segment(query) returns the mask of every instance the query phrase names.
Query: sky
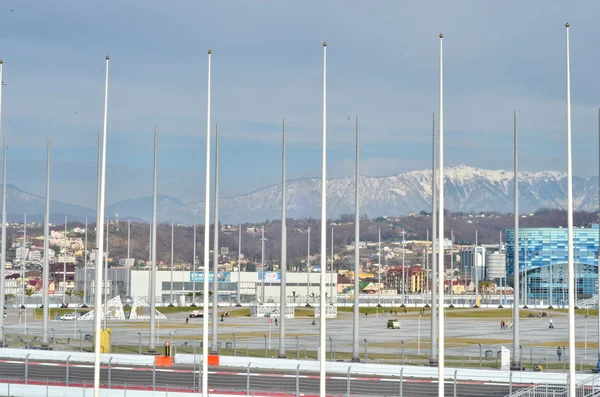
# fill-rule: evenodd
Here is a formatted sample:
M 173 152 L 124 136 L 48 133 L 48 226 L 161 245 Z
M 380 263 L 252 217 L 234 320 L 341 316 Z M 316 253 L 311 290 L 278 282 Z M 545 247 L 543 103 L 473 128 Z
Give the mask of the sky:
M 328 177 L 354 174 L 355 116 L 360 115 L 362 175 L 383 176 L 431 167 L 432 115 L 439 110 L 439 33 L 444 33 L 444 111 L 445 165 L 463 164 L 490 169 L 512 169 L 513 109 L 519 112 L 520 164 L 522 171 L 566 170 L 565 22 L 570 22 L 573 126 L 573 168 L 576 176 L 598 175 L 598 116 L 600 84 L 597 74 L 599 59 L 596 28 L 600 5 L 597 1 L 560 2 L 511 0 L 500 2 L 462 1 L 267 1 L 203 2 L 196 1 L 40 0 L 33 2 L 5 0 L 0 3 L 0 57 L 3 61 L 2 134 L 8 141 L 8 182 L 34 194 L 45 195 L 46 134 L 51 133 L 52 198 L 95 208 L 97 132 L 103 123 L 105 56 L 110 54 L 107 149 L 107 202 L 152 195 L 153 125 L 159 126 L 158 191 L 188 202 L 204 199 L 207 96 L 207 49 L 212 49 L 212 123 L 220 123 L 220 195 L 235 197 L 281 181 L 281 119 L 286 118 L 287 131 L 288 175 L 290 179 L 320 176 L 324 40 L 327 44 L 327 83 Z

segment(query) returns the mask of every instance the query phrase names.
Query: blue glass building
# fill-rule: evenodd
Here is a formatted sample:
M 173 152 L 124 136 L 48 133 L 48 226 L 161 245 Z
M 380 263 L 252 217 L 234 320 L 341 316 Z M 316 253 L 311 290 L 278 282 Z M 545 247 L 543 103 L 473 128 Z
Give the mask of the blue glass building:
M 519 264 L 518 269 L 521 280 L 526 276 L 526 288 L 521 284 L 521 289 L 526 291 L 527 302 L 531 303 L 540 301 L 551 302 L 552 306 L 566 304 L 568 287 L 567 280 L 567 267 L 568 257 L 567 236 L 568 230 L 564 228 L 519 228 Z M 588 298 L 597 294 L 598 268 L 598 254 L 600 234 L 599 225 L 593 225 L 592 228 L 574 228 L 574 243 L 575 283 L 577 294 L 576 300 Z M 508 229 L 506 233 L 507 247 L 507 273 L 509 284 L 513 278 L 515 269 L 514 256 L 514 229 Z

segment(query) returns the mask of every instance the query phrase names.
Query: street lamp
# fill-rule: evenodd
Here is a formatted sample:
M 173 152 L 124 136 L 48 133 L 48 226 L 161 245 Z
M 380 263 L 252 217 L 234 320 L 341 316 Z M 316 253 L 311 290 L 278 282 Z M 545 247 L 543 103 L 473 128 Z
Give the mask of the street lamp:
M 419 313 L 418 324 L 418 355 L 420 355 L 420 329 L 421 319 L 422 315 L 420 314 Z
M 264 304 L 265 300 L 265 268 L 264 259 L 265 241 L 268 241 L 267 240 L 264 235 L 264 224 L 262 227 L 261 249 L 261 300 L 261 304 Z

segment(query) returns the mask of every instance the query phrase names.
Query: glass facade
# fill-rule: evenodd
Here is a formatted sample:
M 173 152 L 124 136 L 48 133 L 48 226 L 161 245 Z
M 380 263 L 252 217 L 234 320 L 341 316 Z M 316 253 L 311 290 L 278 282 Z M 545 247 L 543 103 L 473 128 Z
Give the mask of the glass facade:
M 519 264 L 518 269 L 522 284 L 522 290 L 526 290 L 526 300 L 525 304 L 542 301 L 551 302 L 552 306 L 566 304 L 568 251 L 567 242 L 568 229 L 564 228 L 521 228 L 519 232 Z M 596 224 L 590 228 L 575 228 L 573 241 L 577 296 L 576 300 L 591 297 L 597 293 L 598 268 L 598 251 L 600 230 Z M 514 229 L 508 229 L 506 233 L 507 251 L 507 274 L 510 282 L 515 271 L 514 254 Z

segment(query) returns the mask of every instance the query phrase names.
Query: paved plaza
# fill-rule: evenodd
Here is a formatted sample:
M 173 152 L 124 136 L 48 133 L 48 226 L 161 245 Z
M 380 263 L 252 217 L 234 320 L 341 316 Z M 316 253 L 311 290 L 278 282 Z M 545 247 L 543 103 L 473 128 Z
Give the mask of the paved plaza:
M 429 351 L 430 319 L 428 312 L 420 318 L 418 312 L 403 313 L 398 307 L 398 314 L 360 314 L 360 354 L 363 361 L 366 350 L 369 362 L 401 363 L 403 356 L 406 363 L 423 364 Z M 497 311 L 499 317 L 471 318 L 447 318 L 445 323 L 446 335 L 446 357 L 456 366 L 480 366 L 480 351 L 483 358 L 481 365 L 491 367 L 498 365 L 497 354 L 502 345 L 512 350 L 512 329 L 500 329 L 500 320 L 510 321 L 510 310 Z M 279 342 L 279 327 L 267 318 L 252 318 L 245 316 L 226 317 L 221 323 L 219 315 L 218 332 L 223 354 L 233 354 L 234 338 L 236 355 L 252 355 L 264 357 L 265 345 L 268 357 L 277 357 Z M 523 365 L 539 364 L 545 367 L 547 363 L 556 370 L 561 370 L 557 355 L 557 346 L 567 346 L 567 319 L 565 313 L 545 310 L 553 320 L 555 328 L 550 330 L 548 317 L 521 319 L 521 352 Z M 168 314 L 168 319 L 157 321 L 157 349 L 167 341 L 171 342 L 177 353 L 193 352 L 194 347 L 199 349 L 202 338 L 202 319 L 191 319 L 185 324 L 188 312 Z M 319 320 L 311 317 L 302 317 L 287 320 L 286 335 L 286 349 L 288 357 L 317 358 Z M 108 321 L 108 325 L 112 330 L 112 351 L 137 353 L 140 342 L 145 350 L 149 339 L 149 321 Z M 340 312 L 338 318 L 327 320 L 327 358 L 335 360 L 349 360 L 352 349 L 352 313 Z M 91 343 L 84 338 L 92 333 L 93 321 L 67 321 L 53 320 L 49 322 L 50 337 L 56 337 L 54 349 L 90 349 Z M 595 366 L 598 355 L 598 318 L 580 315 L 576 318 L 577 366 Z M 26 328 L 22 317 L 20 325 L 17 310 L 10 310 L 4 326 L 8 346 L 25 346 L 28 334 L 31 346 L 38 346 L 43 322 L 33 319 L 33 310 L 28 310 L 28 320 Z M 491 309 L 455 309 L 454 315 L 462 315 L 466 311 L 475 315 L 481 310 L 489 317 Z M 389 318 L 399 318 L 401 329 L 386 329 L 386 323 Z M 234 307 L 222 307 L 220 312 L 241 310 Z

